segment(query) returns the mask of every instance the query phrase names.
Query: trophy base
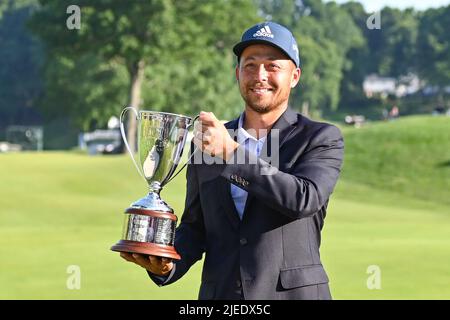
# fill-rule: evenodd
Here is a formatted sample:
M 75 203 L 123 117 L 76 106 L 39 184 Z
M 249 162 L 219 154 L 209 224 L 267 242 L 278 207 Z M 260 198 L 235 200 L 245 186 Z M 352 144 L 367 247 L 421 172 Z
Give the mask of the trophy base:
M 180 255 L 176 252 L 174 245 L 175 232 L 177 217 L 171 212 L 157 211 L 144 208 L 129 207 L 125 211 L 125 219 L 122 239 L 110 248 L 112 251 L 133 253 L 163 257 L 179 260 L 181 259 Z
M 163 257 L 170 258 L 177 260 L 181 259 L 180 255 L 176 252 L 174 247 L 172 246 L 161 245 L 152 243 L 146 243 L 134 241 L 126 240 L 121 240 L 113 246 L 111 248 L 112 251 L 120 252 L 133 253 Z

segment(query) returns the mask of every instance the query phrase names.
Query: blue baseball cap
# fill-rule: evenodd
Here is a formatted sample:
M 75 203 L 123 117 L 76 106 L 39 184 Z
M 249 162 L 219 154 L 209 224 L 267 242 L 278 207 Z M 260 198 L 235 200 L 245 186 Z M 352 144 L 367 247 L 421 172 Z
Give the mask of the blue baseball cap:
M 269 21 L 255 25 L 250 28 L 243 34 L 240 42 L 233 47 L 233 51 L 238 59 L 247 46 L 254 44 L 266 44 L 271 45 L 279 49 L 291 59 L 298 68 L 300 64 L 299 52 L 297 43 L 291 32 L 285 27 L 274 22 Z

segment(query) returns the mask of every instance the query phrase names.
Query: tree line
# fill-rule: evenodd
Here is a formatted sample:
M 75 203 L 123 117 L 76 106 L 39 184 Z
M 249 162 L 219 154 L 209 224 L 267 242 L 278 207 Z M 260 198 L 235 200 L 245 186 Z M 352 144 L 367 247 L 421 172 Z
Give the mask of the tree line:
M 194 115 L 201 110 L 210 110 L 223 119 L 235 118 L 243 107 L 234 75 L 236 60 L 231 49 L 248 27 L 263 20 L 272 20 L 280 23 L 292 30 L 297 39 L 302 63 L 302 77 L 299 85 L 292 94 L 291 105 L 294 109 L 324 116 L 352 108 L 360 108 L 368 102 L 362 90 L 362 82 L 365 76 L 372 73 L 395 77 L 411 73 L 417 74 L 425 83 L 443 88 L 450 84 L 450 37 L 446 27 L 450 24 L 450 6 L 418 12 L 411 9 L 399 10 L 386 7 L 380 11 L 380 29 L 368 29 L 366 20 L 374 13 L 369 13 L 357 2 L 339 4 L 317 0 L 182 0 L 122 1 L 118 0 L 76 1 L 76 5 L 80 10 L 80 29 L 70 29 L 67 22 L 70 17 L 67 8 L 75 2 L 64 0 L 5 0 L 0 5 L 0 126 L 21 122 L 45 121 L 61 118 L 69 119 L 75 127 L 84 130 L 104 126 L 112 115 L 118 115 L 123 106 L 130 105 L 140 108 Z M 130 123 L 131 134 L 135 124 Z

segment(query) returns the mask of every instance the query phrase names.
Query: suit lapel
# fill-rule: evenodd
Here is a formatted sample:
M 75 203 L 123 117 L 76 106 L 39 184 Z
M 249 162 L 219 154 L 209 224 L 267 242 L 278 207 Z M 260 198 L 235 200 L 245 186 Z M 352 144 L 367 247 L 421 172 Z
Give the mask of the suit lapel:
M 269 132 L 266 140 L 262 148 L 261 154 L 260 158 L 265 161 L 270 162 L 270 154 L 268 154 L 268 150 L 270 151 L 272 150 L 271 145 L 273 141 L 272 140 L 278 141 L 278 150 L 273 150 L 276 152 L 281 152 L 282 146 L 291 133 L 296 127 L 298 120 L 297 113 L 292 110 L 291 108 L 287 108 L 286 110 L 275 123 L 272 128 Z
M 239 228 L 240 220 L 239 215 L 236 209 L 230 190 L 230 184 L 224 177 L 219 177 L 217 183 L 218 194 L 226 215 L 234 228 L 237 229 Z
M 278 141 L 278 148 L 273 151 L 282 153 L 281 149 L 283 144 L 294 130 L 298 121 L 297 113 L 288 107 L 286 110 L 275 123 L 272 128 L 269 132 L 266 140 L 263 146 L 261 151 L 260 158 L 265 161 L 271 163 L 271 154 L 267 152 L 273 149 L 271 147 L 272 140 Z M 243 215 L 244 220 L 249 213 L 249 209 L 255 197 L 249 193 L 247 199 Z
M 288 107 L 285 112 L 280 117 L 269 132 L 266 140 L 262 148 L 261 154 L 260 158 L 266 162 L 270 162 L 271 155 L 267 152 L 271 149 L 271 138 L 278 142 L 278 150 L 274 150 L 274 152 L 281 152 L 282 146 L 294 129 L 295 129 L 298 122 L 298 114 Z M 241 222 L 232 197 L 230 184 L 225 178 L 219 178 L 217 183 L 219 194 L 224 196 L 220 196 L 223 206 L 230 221 L 234 228 L 238 228 Z M 254 199 L 254 198 L 249 192 L 247 198 L 243 215 L 244 220 L 249 213 L 249 209 Z M 238 128 L 239 117 L 225 124 L 225 128 L 234 130 L 235 133 Z M 236 140 L 238 136 L 234 135 L 234 139 Z
M 217 182 L 218 192 L 219 198 L 220 198 L 226 214 L 230 222 L 236 230 L 239 228 L 240 220 L 239 215 L 236 209 L 233 199 L 231 195 L 231 183 L 223 177 L 220 177 Z M 225 124 L 225 128 L 233 130 L 235 134 L 238 127 L 238 122 L 239 118 L 236 119 L 231 121 Z M 232 136 L 236 141 L 237 137 L 236 134 Z

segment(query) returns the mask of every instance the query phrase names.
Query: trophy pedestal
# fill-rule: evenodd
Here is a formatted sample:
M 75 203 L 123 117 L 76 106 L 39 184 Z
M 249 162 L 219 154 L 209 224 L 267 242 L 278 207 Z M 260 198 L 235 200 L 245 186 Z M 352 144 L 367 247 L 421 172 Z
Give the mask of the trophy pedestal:
M 162 257 L 171 258 L 177 260 L 181 259 L 180 255 L 178 254 L 173 246 L 166 246 L 149 243 L 145 243 L 133 241 L 125 240 L 121 240 L 111 247 L 112 251 L 132 253 L 136 253 L 146 255 L 150 255 Z
M 182 259 L 173 246 L 177 216 L 170 212 L 157 211 L 140 208 L 130 207 L 125 210 L 125 220 L 122 239 L 111 247 L 111 251 L 134 253 L 170 258 L 177 260 Z

